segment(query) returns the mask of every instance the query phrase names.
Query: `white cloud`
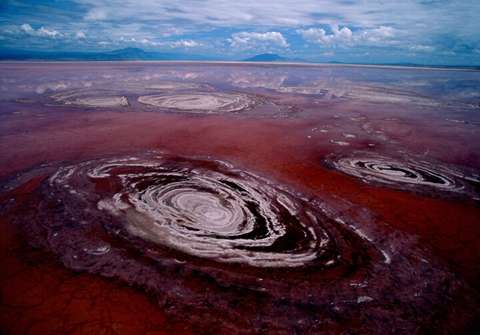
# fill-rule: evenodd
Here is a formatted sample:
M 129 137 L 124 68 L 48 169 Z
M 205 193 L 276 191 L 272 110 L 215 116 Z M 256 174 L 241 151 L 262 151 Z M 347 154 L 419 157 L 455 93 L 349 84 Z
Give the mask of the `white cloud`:
M 34 30 L 30 25 L 25 23 L 20 26 L 20 29 L 24 32 L 28 34 L 30 34 L 34 32 Z
M 180 40 L 172 42 L 170 44 L 171 47 L 180 47 L 189 48 L 201 46 L 201 43 L 197 42 L 193 40 Z
M 146 46 L 159 46 L 163 44 L 159 42 L 152 41 L 146 38 L 143 38 L 139 40 L 137 40 L 134 38 L 130 38 L 130 41 L 133 42 L 145 45 Z M 126 41 L 128 41 L 127 39 Z
M 256 0 L 187 0 L 177 1 L 155 0 L 74 0 L 89 9 L 83 18 L 90 20 L 100 20 L 124 23 L 139 18 L 144 22 L 175 22 L 177 26 L 201 28 L 220 27 L 251 27 L 255 29 L 261 27 L 267 30 L 275 30 L 275 27 L 292 27 L 299 28 L 320 25 L 337 25 L 358 28 L 362 30 L 391 25 L 400 30 L 411 32 L 412 39 L 427 28 L 431 32 L 450 32 L 471 37 L 477 39 L 480 23 L 475 17 L 480 9 L 480 2 L 472 0 L 456 1 L 421 1 L 417 0 L 387 1 L 291 0 L 260 1 Z
M 76 38 L 79 39 L 86 39 L 86 34 L 82 31 L 77 31 L 75 35 Z
M 62 36 L 62 34 L 56 30 L 51 30 L 44 27 L 43 26 L 36 30 L 30 25 L 25 23 L 20 26 L 21 31 L 22 31 L 27 34 L 33 36 L 43 37 L 54 38 Z
M 340 28 L 337 26 L 332 26 L 332 34 L 327 34 L 325 30 L 321 28 L 311 28 L 304 30 L 298 30 L 302 37 L 308 41 L 309 41 L 321 44 L 328 44 L 347 43 L 352 41 L 353 35 L 352 31 L 347 27 Z
M 355 33 L 347 27 L 340 28 L 334 24 L 331 28 L 331 34 L 327 33 L 324 29 L 319 28 L 300 29 L 296 31 L 306 40 L 315 43 L 326 45 L 342 45 L 383 43 L 391 42 L 395 35 L 395 31 L 392 27 L 382 26 L 376 28 L 355 32 Z
M 129 37 L 121 36 L 118 40 L 118 42 L 130 44 L 139 44 L 145 46 L 164 46 L 174 48 L 191 48 L 195 47 L 202 46 L 202 43 L 189 39 L 183 39 L 175 41 L 155 41 L 148 38 L 141 38 Z
M 394 31 L 396 30 L 391 27 L 385 26 L 380 26 L 380 27 L 372 29 L 364 30 L 366 31 L 361 32 L 357 39 L 360 40 L 371 42 L 379 42 L 383 41 L 388 40 L 394 37 L 396 32 Z
M 271 32 L 260 33 L 256 32 L 242 32 L 233 34 L 229 40 L 231 46 L 237 48 L 249 48 L 257 46 L 259 44 L 265 44 L 277 46 L 285 48 L 289 46 L 287 41 L 284 37 L 280 32 L 271 31 Z
M 55 30 L 50 30 L 43 27 L 41 27 L 37 30 L 37 34 L 40 36 L 51 37 L 56 37 L 61 35 L 62 34 Z
M 78 6 L 62 9 L 62 13 L 55 22 L 51 21 L 50 9 L 59 10 L 53 2 L 44 6 L 34 7 L 22 21 L 16 23 L 14 14 L 5 13 L 6 19 L 0 28 L 0 37 L 20 46 L 31 41 L 23 41 L 17 37 L 34 36 L 51 41 L 67 38 L 81 45 L 96 44 L 100 41 L 110 41 L 112 47 L 121 45 L 120 36 L 135 37 L 137 45 L 170 47 L 174 40 L 191 38 L 190 33 L 194 34 L 196 41 L 205 42 L 206 49 L 232 56 L 251 48 L 256 48 L 269 50 L 273 47 L 282 48 L 289 44 L 296 45 L 292 50 L 300 56 L 313 52 L 318 55 L 318 47 L 299 42 L 297 38 L 290 38 L 292 32 L 301 31 L 304 38 L 329 50 L 337 46 L 357 47 L 362 46 L 395 46 L 406 52 L 421 52 L 419 46 L 431 45 L 440 57 L 440 51 L 457 46 L 460 54 L 464 44 L 471 54 L 478 58 L 480 21 L 476 17 L 480 9 L 480 1 L 469 0 L 459 1 L 431 1 L 409 0 L 396 1 L 284 0 L 267 1 L 251 0 L 184 0 L 180 1 L 152 0 L 73 0 Z M 266 34 L 263 39 L 258 36 L 231 36 L 229 45 L 237 47 L 229 49 L 225 43 L 225 31 L 230 32 L 245 31 Z M 88 40 L 76 35 L 77 30 L 85 30 Z M 281 32 L 283 39 L 270 36 L 266 32 Z M 77 19 L 79 14 L 84 16 L 82 21 Z
M 94 8 L 87 12 L 86 16 L 85 14 L 85 19 L 91 21 L 96 21 L 103 20 L 107 19 L 107 12 L 105 8 L 106 7 L 94 7 Z
M 413 51 L 414 52 L 431 52 L 435 50 L 436 49 L 432 46 L 428 45 L 411 45 L 410 47 L 409 45 L 409 50 Z
M 186 29 L 178 27 L 167 27 L 161 30 L 160 35 L 164 37 L 168 37 L 176 35 L 180 35 L 186 33 L 187 31 Z

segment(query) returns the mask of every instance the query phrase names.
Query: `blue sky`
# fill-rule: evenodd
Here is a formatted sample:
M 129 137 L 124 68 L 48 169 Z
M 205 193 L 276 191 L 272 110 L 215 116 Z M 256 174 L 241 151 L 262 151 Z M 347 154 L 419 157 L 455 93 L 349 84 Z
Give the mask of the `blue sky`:
M 480 0 L 307 0 L 190 0 L 174 1 L 152 0 L 81 0 L 19 1 L 1 0 L 0 5 L 0 48 L 36 50 L 98 51 L 134 47 L 150 50 L 205 55 L 215 58 L 228 59 L 239 59 L 265 52 L 277 53 L 284 56 L 319 61 L 372 62 L 408 62 L 434 64 L 480 65 Z

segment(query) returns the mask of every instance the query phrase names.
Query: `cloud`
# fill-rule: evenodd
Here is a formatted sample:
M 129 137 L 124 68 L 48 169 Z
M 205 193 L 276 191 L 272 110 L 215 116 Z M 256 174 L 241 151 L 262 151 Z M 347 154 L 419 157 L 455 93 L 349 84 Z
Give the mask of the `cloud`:
M 354 32 L 349 28 L 345 27 L 340 28 L 334 24 L 331 28 L 331 33 L 327 33 L 323 28 L 318 28 L 300 29 L 296 31 L 306 40 L 310 42 L 331 46 L 332 45 L 337 45 L 350 46 L 356 44 L 365 44 L 384 43 L 391 42 L 395 35 L 395 29 L 387 26 L 381 26 L 377 28 Z
M 20 29 L 24 32 L 28 34 L 31 34 L 35 32 L 35 31 L 30 25 L 25 23 L 20 26 Z
M 171 47 L 180 47 L 189 48 L 201 46 L 201 43 L 197 42 L 193 40 L 180 40 L 172 42 L 170 44 Z
M 78 39 L 86 39 L 86 34 L 82 31 L 78 31 L 75 33 L 75 37 Z
M 408 49 L 414 52 L 431 52 L 435 50 L 436 49 L 432 46 L 428 45 L 410 45 Z
M 121 36 L 117 41 L 117 42 L 129 44 L 134 44 L 146 46 L 157 47 L 163 46 L 167 47 L 176 48 L 190 48 L 202 46 L 203 44 L 197 41 L 189 39 L 184 39 L 173 41 L 154 41 L 148 38 L 141 38 L 129 37 Z
M 321 28 L 311 28 L 304 30 L 298 30 L 297 32 L 301 34 L 304 39 L 311 42 L 322 44 L 326 44 L 347 43 L 351 41 L 353 37 L 352 31 L 347 27 L 340 28 L 337 26 L 332 26 L 332 34 L 328 34 L 325 30 Z
M 257 46 L 259 44 L 264 44 L 276 46 L 285 48 L 289 46 L 284 36 L 279 32 L 272 31 L 270 32 L 261 33 L 257 32 L 241 32 L 233 34 L 229 40 L 231 46 L 235 48 L 249 48 Z
M 49 30 L 43 27 L 41 27 L 37 30 L 37 34 L 40 36 L 51 37 L 55 38 L 53 37 L 61 36 L 62 34 L 55 30 Z
M 0 37 L 3 47 L 26 49 L 31 48 L 77 50 L 81 48 L 102 49 L 98 42 L 107 42 L 110 48 L 121 48 L 128 44 L 148 48 L 192 48 L 202 44 L 202 53 L 219 58 L 239 59 L 244 57 L 244 53 L 254 49 L 267 52 L 274 50 L 292 57 L 315 60 L 324 52 L 335 50 L 335 58 L 344 61 L 351 60 L 360 61 L 366 50 L 375 47 L 378 52 L 372 52 L 368 59 L 390 62 L 415 54 L 415 61 L 422 57 L 441 64 L 443 59 L 450 61 L 454 56 L 443 57 L 453 50 L 458 56 L 459 62 L 479 63 L 480 38 L 478 34 L 480 22 L 476 17 L 480 9 L 480 1 L 468 0 L 412 0 L 390 1 L 330 0 L 283 0 L 269 1 L 247 0 L 184 0 L 180 1 L 152 0 L 65 0 L 61 1 L 34 1 L 26 7 L 21 1 L 7 1 L 0 12 Z
M 59 32 L 55 30 L 50 30 L 46 28 L 43 27 L 43 26 L 36 30 L 29 24 L 24 23 L 20 27 L 21 31 L 28 35 L 33 36 L 43 37 L 54 38 L 62 36 L 63 35 Z
M 94 8 L 88 11 L 84 18 L 88 21 L 94 21 L 103 20 L 107 19 L 107 13 L 105 9 L 106 8 L 98 8 L 94 7 Z
M 394 28 L 387 26 L 380 26 L 380 27 L 373 29 L 366 30 L 360 33 L 357 39 L 361 41 L 375 42 L 379 42 L 391 39 L 395 36 L 396 32 Z

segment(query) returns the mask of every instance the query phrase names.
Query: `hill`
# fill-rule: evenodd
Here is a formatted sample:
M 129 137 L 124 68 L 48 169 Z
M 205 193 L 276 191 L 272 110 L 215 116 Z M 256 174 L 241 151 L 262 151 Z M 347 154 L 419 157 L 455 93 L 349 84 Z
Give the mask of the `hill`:
M 116 50 L 101 52 L 87 52 L 65 51 L 36 51 L 16 50 L 8 49 L 0 50 L 0 60 L 39 60 L 62 61 L 107 61 L 130 60 L 207 60 L 207 57 L 200 55 L 176 53 L 159 52 L 151 51 L 145 51 L 139 48 L 125 48 Z

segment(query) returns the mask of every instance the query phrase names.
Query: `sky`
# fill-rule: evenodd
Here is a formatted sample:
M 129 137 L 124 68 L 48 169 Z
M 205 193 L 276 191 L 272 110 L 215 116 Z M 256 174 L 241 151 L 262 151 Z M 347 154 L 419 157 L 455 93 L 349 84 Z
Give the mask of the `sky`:
M 331 61 L 359 63 L 406 63 L 460 65 L 480 65 L 480 0 L 245 0 L 68 0 L 30 1 L 0 0 L 0 49 L 11 49 L 55 51 L 103 51 L 133 47 L 141 48 L 145 50 L 208 56 L 213 59 L 237 60 L 263 53 L 275 53 L 285 57 L 323 62 Z

